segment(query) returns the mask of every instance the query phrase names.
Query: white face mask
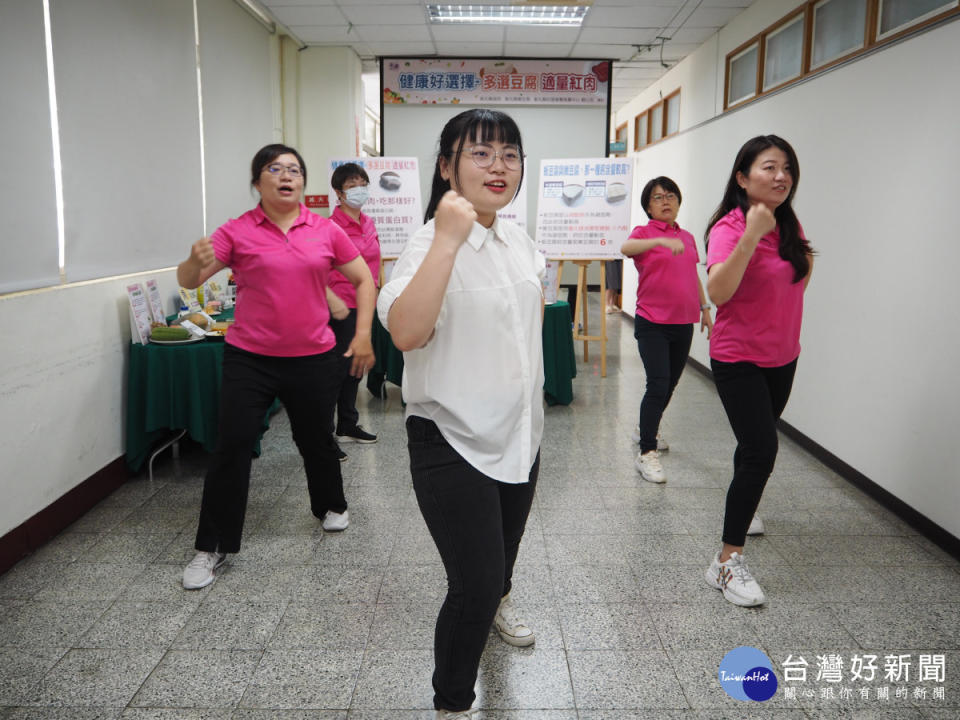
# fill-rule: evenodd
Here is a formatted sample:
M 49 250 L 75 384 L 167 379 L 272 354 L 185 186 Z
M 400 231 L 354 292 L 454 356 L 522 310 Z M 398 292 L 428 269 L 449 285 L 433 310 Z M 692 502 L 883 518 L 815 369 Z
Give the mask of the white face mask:
M 351 207 L 355 209 L 360 209 L 369 197 L 369 186 L 356 186 L 348 189 L 344 192 L 344 202 Z

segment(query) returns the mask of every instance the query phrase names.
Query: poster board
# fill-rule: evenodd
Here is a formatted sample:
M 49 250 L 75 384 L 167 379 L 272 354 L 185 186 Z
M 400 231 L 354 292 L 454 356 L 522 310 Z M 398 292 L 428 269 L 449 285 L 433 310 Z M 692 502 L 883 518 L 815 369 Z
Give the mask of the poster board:
M 620 245 L 630 232 L 630 225 L 633 165 L 631 159 L 617 158 L 582 158 L 578 159 L 546 159 L 541 162 L 537 189 L 538 207 L 537 211 L 536 238 L 538 249 L 550 258 L 575 259 L 621 259 Z
M 422 226 L 423 211 L 421 201 L 419 162 L 417 157 L 364 157 L 360 158 L 331 158 L 327 163 L 329 186 L 333 197 L 333 189 L 329 182 L 334 170 L 342 164 L 354 163 L 364 168 L 369 177 L 369 196 L 361 211 L 375 221 L 382 257 L 398 257 L 408 238 Z

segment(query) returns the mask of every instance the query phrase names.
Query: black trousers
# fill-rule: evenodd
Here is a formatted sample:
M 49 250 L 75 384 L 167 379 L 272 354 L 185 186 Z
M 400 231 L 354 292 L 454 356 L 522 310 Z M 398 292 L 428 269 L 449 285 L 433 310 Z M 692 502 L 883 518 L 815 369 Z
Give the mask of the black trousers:
M 227 344 L 224 349 L 218 443 L 205 479 L 195 548 L 199 551 L 235 553 L 239 551 L 247 503 L 252 453 L 265 414 L 277 396 L 283 402 L 290 420 L 293 438 L 303 458 L 312 513 L 320 519 L 327 511 L 342 512 L 347 508 L 338 456 L 327 422 L 337 393 L 338 362 L 333 352 L 301 357 L 271 357 L 248 352 Z
M 635 335 L 646 376 L 646 390 L 641 403 L 639 421 L 641 454 L 657 448 L 657 434 L 662 417 L 683 372 L 692 342 L 693 324 L 666 324 L 654 323 L 636 314 L 635 319 Z
M 498 482 L 473 468 L 448 444 L 432 421 L 412 415 L 406 422 L 413 484 L 421 512 L 441 556 L 447 575 L 448 591 L 438 617 L 435 633 L 435 669 L 433 680 L 435 708 L 457 711 L 468 710 L 475 700 L 474 688 L 480 660 L 499 601 L 511 590 L 512 573 L 534 494 L 539 471 L 539 453 L 530 471 L 528 483 L 514 484 Z
M 743 547 L 748 527 L 761 499 L 764 488 L 774 467 L 778 449 L 777 423 L 788 401 L 797 365 L 797 360 L 780 367 L 766 368 L 747 362 L 728 363 L 711 359 L 713 375 L 720 398 L 737 441 L 737 446 L 734 456 L 734 474 L 727 495 L 722 542 Z
M 341 379 L 335 406 L 337 419 L 335 428 L 339 435 L 356 427 L 359 419 L 359 415 L 356 405 L 359 384 L 361 379 L 350 375 L 350 369 L 353 358 L 345 358 L 344 355 L 356 333 L 357 308 L 350 308 L 347 317 L 342 320 L 336 320 L 331 316 L 329 324 L 336 337 L 336 344 L 334 351 L 340 362 Z M 332 412 L 330 417 L 331 431 L 334 429 Z

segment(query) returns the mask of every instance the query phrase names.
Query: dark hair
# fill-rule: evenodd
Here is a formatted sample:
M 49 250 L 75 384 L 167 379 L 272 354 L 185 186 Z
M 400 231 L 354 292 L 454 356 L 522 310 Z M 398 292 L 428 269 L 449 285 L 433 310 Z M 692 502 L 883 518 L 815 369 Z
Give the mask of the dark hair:
M 286 154 L 291 154 L 296 157 L 301 168 L 305 188 L 307 180 L 307 167 L 302 157 L 296 149 L 282 144 L 269 144 L 260 149 L 255 155 L 251 164 L 251 185 L 253 186 L 258 182 L 263 169 L 281 155 Z
M 641 194 L 641 205 L 648 218 L 652 218 L 649 211 L 650 198 L 654 188 L 659 186 L 665 191 L 674 193 L 677 197 L 678 203 L 682 203 L 682 195 L 680 189 L 673 180 L 665 176 L 660 176 L 649 181 L 644 188 Z
M 745 191 L 736 180 L 738 172 L 748 177 L 751 168 L 758 155 L 771 147 L 776 147 L 786 154 L 793 183 L 788 196 L 774 211 L 780 238 L 779 253 L 781 258 L 791 263 L 794 269 L 794 282 L 798 282 L 806 276 L 809 270 L 808 254 L 814 253 L 810 243 L 800 236 L 800 226 L 791 204 L 799 183 L 800 171 L 796 153 L 787 141 L 775 135 L 753 137 L 743 145 L 737 156 L 721 202 L 708 222 L 705 234 L 705 246 L 709 246 L 709 235 L 713 226 L 733 209 L 738 208 L 746 215 L 749 208 L 749 201 Z
M 333 171 L 330 182 L 331 187 L 338 192 L 342 192 L 344 183 L 356 177 L 362 178 L 365 182 L 369 183 L 369 176 L 363 167 L 355 163 L 346 163 L 339 166 Z
M 440 159 L 445 158 L 459 186 L 458 168 L 464 141 L 472 141 L 478 138 L 482 142 L 498 142 L 515 145 L 520 149 L 521 157 L 523 153 L 520 131 L 514 120 L 508 115 L 499 111 L 481 108 L 476 108 L 460 113 L 448 121 L 441 133 L 431 190 L 431 194 L 424 218 L 425 223 L 433 218 L 437 207 L 442 197 L 451 187 L 450 181 L 443 179 L 440 169 Z M 521 165 L 521 177 L 517 187 L 517 194 L 522 183 L 524 170 Z

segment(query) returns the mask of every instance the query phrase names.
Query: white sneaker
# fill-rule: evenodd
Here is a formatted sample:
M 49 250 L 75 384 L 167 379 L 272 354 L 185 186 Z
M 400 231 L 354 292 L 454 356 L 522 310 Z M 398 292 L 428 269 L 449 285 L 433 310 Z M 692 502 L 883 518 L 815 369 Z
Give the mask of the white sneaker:
M 657 437 L 657 450 L 660 452 L 667 452 L 670 448 L 668 443 L 662 436 L 662 434 L 658 432 Z M 638 426 L 633 429 L 632 436 L 631 435 L 633 442 L 640 444 L 641 440 L 640 428 Z
M 719 562 L 719 550 L 705 573 L 705 579 L 710 586 L 722 590 L 725 599 L 736 605 L 747 607 L 760 605 L 767 601 L 763 591 L 750 572 L 742 555 L 734 552 L 725 564 Z
M 666 477 L 659 459 L 659 454 L 657 450 L 653 450 L 646 453 L 642 453 L 638 455 L 635 461 L 635 466 L 645 481 L 656 483 L 666 483 Z
M 532 631 L 519 617 L 518 612 L 508 594 L 501 601 L 494 619 L 494 624 L 501 638 L 507 643 L 517 647 L 526 647 L 535 643 L 535 637 Z
M 464 711 L 436 710 L 435 720 L 468 720 L 476 715 L 479 709 L 474 708 Z
M 327 511 L 324 516 L 322 522 L 323 529 L 328 532 L 339 532 L 345 530 L 349 525 L 349 513 L 347 509 L 342 513 L 336 513 L 332 511 Z
M 225 562 L 226 557 L 225 553 L 199 551 L 186 567 L 183 573 L 182 583 L 184 588 L 188 590 L 200 589 L 209 585 L 215 580 L 215 570 Z
M 755 514 L 752 519 L 746 533 L 749 536 L 761 535 L 765 533 L 765 527 L 761 518 Z

